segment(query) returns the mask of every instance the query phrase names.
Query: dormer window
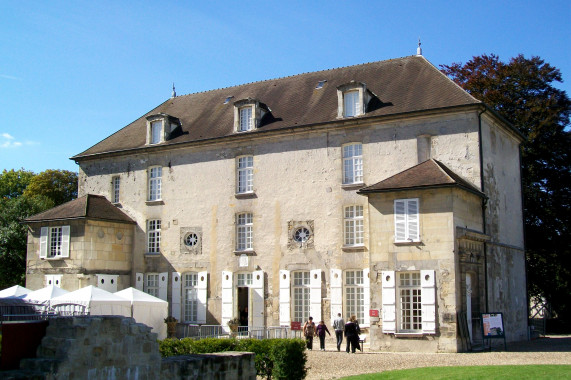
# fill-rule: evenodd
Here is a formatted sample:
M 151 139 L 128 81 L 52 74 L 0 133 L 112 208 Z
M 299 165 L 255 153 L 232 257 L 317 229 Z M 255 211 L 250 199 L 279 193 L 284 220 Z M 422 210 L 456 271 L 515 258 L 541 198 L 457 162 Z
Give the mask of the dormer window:
M 269 113 L 269 109 L 262 103 L 255 99 L 248 98 L 234 102 L 234 128 L 236 132 L 244 132 L 251 131 L 261 126 L 261 121 L 265 114 Z
M 166 114 L 161 113 L 159 114 L 151 115 L 147 117 L 147 145 L 159 144 L 169 140 L 173 136 L 173 132 L 178 128 L 182 126 L 179 119 Z
M 366 88 L 365 83 L 352 81 L 352 82 L 342 85 L 337 88 L 338 100 L 338 118 L 344 118 L 355 117 L 363 115 L 367 112 L 366 107 L 372 97 L 370 92 Z

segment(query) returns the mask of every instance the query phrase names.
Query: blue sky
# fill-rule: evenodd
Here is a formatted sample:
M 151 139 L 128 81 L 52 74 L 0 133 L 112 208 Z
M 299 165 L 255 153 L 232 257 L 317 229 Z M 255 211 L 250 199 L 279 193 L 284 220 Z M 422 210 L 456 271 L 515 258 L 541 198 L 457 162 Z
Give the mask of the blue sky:
M 133 121 L 170 97 L 173 81 L 178 95 L 203 91 L 255 81 L 416 54 L 417 40 L 421 38 L 424 56 L 435 65 L 469 61 L 475 55 L 495 53 L 504 61 L 520 53 L 528 57 L 537 55 L 561 70 L 565 83 L 556 86 L 570 93 L 571 69 L 571 1 L 404 1 L 271 1 L 259 2 L 237 1 L 55 1 L 3 0 L 0 6 L 0 169 L 24 168 L 38 173 L 49 168 L 77 171 L 77 165 L 68 158 L 81 152 Z

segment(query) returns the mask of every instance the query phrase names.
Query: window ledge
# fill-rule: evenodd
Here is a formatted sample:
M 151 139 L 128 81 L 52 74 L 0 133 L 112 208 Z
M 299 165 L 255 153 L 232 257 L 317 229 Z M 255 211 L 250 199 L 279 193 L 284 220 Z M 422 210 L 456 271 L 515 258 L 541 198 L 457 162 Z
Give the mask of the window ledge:
M 160 257 L 161 255 L 161 253 L 159 252 L 147 252 L 143 255 L 146 257 Z
M 249 192 L 237 193 L 236 192 L 235 197 L 238 199 L 243 199 L 256 198 L 256 195 L 254 191 Z
M 420 338 L 426 335 L 432 335 L 430 334 L 424 333 L 422 332 L 414 333 L 410 332 L 412 333 L 394 333 L 395 338 Z
M 254 250 L 252 249 L 248 250 L 235 250 L 234 253 L 235 255 L 239 256 L 243 254 L 250 256 L 255 256 L 256 254 Z
M 57 257 L 45 257 L 40 259 L 45 260 L 52 261 L 57 260 L 62 260 L 66 258 L 59 256 L 55 256 Z
M 368 249 L 363 245 L 356 245 L 354 246 L 342 246 L 342 250 L 346 252 L 365 251 Z
M 344 190 L 352 190 L 359 189 L 365 186 L 366 185 L 362 182 L 358 182 L 360 183 L 354 183 L 342 184 L 341 187 Z
M 400 242 L 395 241 L 394 244 L 397 246 L 412 246 L 423 245 L 422 241 L 420 240 L 416 241 L 398 241 Z
M 162 200 L 155 200 L 151 201 L 147 201 L 145 202 L 147 206 L 162 205 L 164 205 L 164 201 Z

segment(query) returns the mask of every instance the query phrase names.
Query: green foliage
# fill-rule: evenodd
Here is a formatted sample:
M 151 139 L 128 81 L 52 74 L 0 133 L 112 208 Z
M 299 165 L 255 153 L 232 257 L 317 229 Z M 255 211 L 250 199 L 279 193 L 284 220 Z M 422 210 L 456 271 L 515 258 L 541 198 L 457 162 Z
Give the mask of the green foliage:
M 380 373 L 358 375 L 341 378 L 343 380 L 415 380 L 420 378 L 424 380 L 449 379 L 465 379 L 478 380 L 501 379 L 501 380 L 512 379 L 522 380 L 527 379 L 568 379 L 571 369 L 571 365 L 500 365 L 496 366 L 471 366 L 449 367 L 430 367 L 400 370 L 387 371 Z
M 0 198 L 14 198 L 20 196 L 28 185 L 30 181 L 35 175 L 33 172 L 22 169 L 16 171 L 13 169 L 9 171 L 5 170 L 0 174 Z
M 0 289 L 16 285 L 25 285 L 25 269 L 27 245 L 27 226 L 20 223 L 26 218 L 60 204 L 71 200 L 77 196 L 77 174 L 63 170 L 47 170 L 37 175 L 30 171 L 22 169 L 8 171 L 4 170 L 0 175 Z
M 78 190 L 78 178 L 77 173 L 64 170 L 53 170 L 49 169 L 31 178 L 29 184 L 24 191 L 24 195 L 29 196 L 37 196 L 39 195 L 47 197 L 53 200 L 56 206 L 77 198 Z
M 159 342 L 159 351 L 163 357 L 192 354 L 231 351 L 242 351 L 255 353 L 255 363 L 257 375 L 263 378 L 290 379 L 294 380 L 305 378 L 307 371 L 306 365 L 305 342 L 300 339 L 267 339 L 263 340 L 253 339 L 225 339 L 209 338 L 198 340 L 193 340 L 188 337 L 180 340 L 168 339 Z
M 559 70 L 538 57 L 526 58 L 522 55 L 513 58 L 507 63 L 501 62 L 496 55 L 484 55 L 475 57 L 464 65 L 457 63 L 442 66 L 442 71 L 472 95 L 487 104 L 512 123 L 527 139 L 522 145 L 522 170 L 527 264 L 529 297 L 545 297 L 558 315 L 571 323 L 571 230 L 571 134 L 570 129 L 571 101 L 565 92 L 554 87 L 553 82 L 562 82 L 562 76 Z

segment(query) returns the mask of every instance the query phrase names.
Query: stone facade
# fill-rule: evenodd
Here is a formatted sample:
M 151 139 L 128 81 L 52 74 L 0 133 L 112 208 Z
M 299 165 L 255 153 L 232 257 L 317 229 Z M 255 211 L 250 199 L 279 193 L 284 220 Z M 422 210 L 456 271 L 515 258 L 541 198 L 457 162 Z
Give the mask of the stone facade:
M 329 324 L 337 314 L 356 314 L 362 327 L 371 329 L 371 349 L 451 352 L 462 350 L 457 324 L 459 312 L 468 314 L 470 334 L 477 336 L 480 311 L 504 311 L 509 328 L 508 341 L 526 338 L 525 278 L 519 149 L 522 137 L 490 110 L 456 86 L 420 56 L 296 76 L 174 98 L 75 158 L 79 164 L 79 195 L 98 194 L 112 200 L 119 194 L 117 206 L 135 222 L 127 283 L 169 301 L 171 314 L 182 322 L 221 325 L 226 329 L 228 320 L 241 317 L 249 328 L 283 326 L 312 316 Z M 419 208 L 414 224 L 418 234 L 410 243 L 396 240 L 395 209 L 400 200 L 412 200 L 411 205 Z M 420 175 L 415 184 L 376 191 L 374 187 L 428 162 L 434 176 L 445 178 L 441 183 Z M 149 120 L 176 118 L 175 128 L 155 145 L 149 143 Z M 242 104 L 253 106 L 252 130 L 239 131 Z M 359 100 L 351 117 L 346 116 L 348 91 Z M 409 319 L 403 302 L 405 292 L 411 299 Z M 118 177 L 121 189 L 109 186 Z

